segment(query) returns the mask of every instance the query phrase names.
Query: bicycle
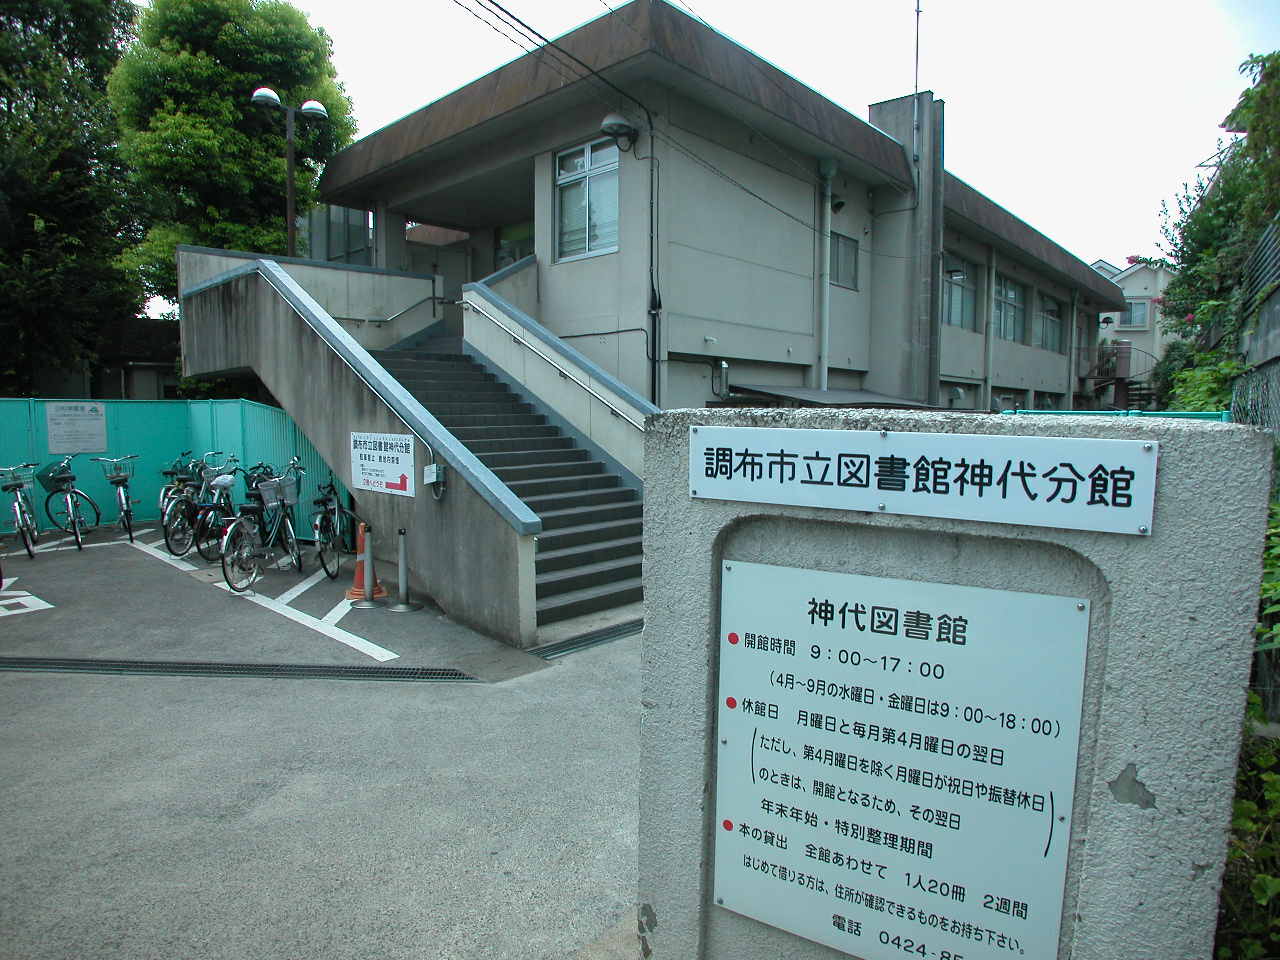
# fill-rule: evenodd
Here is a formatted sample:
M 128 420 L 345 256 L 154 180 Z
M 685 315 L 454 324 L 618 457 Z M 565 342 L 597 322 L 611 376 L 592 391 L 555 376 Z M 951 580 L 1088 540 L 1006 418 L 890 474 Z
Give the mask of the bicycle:
M 231 491 L 236 473 L 245 474 L 246 500 L 261 501 L 256 488 L 260 482 L 275 476 L 274 466 L 260 462 L 246 470 L 235 467 L 228 473 L 221 474 L 209 481 L 212 502 L 197 507 L 196 519 L 193 526 L 195 547 L 200 556 L 211 563 L 220 559 L 221 540 L 230 524 L 238 515 L 232 500 Z
M 331 473 L 328 483 L 318 488 L 319 497 L 313 499 L 313 505 L 320 508 L 311 518 L 311 526 L 315 542 L 317 558 L 329 579 L 337 579 L 343 551 L 354 531 L 362 521 L 355 513 L 341 506 L 335 484 Z
M 231 590 L 243 593 L 262 577 L 266 565 L 279 569 L 283 560 L 297 572 L 302 573 L 302 557 L 292 522 L 292 507 L 296 505 L 300 479 L 305 473 L 295 456 L 282 476 L 265 479 L 256 486 L 262 502 L 241 505 L 238 518 L 229 526 L 221 544 L 221 563 L 224 579 Z M 275 547 L 278 540 L 283 554 L 277 554 Z
M 157 506 L 157 516 L 163 518 L 169 503 L 184 492 L 193 483 L 195 474 L 193 468 L 196 461 L 189 459 L 192 450 L 182 452 L 162 474 L 166 480 L 159 491 Z
M 222 455 L 222 451 L 209 451 L 202 458 L 192 461 L 193 476 L 200 477 L 199 487 L 193 481 L 184 488 L 181 493 L 171 499 L 162 516 L 162 524 L 166 547 L 173 556 L 183 556 L 190 550 L 195 540 L 196 525 L 200 508 L 212 505 L 213 498 L 211 482 L 217 478 L 229 474 L 234 475 L 236 458 L 232 456 L 221 466 L 211 464 L 212 459 Z M 230 510 L 230 496 L 225 494 L 226 507 Z
M 134 542 L 132 501 L 129 495 L 129 483 L 134 471 L 134 462 L 138 457 L 137 453 L 119 458 L 96 457 L 90 458 L 94 462 L 99 462 L 102 466 L 105 479 L 115 488 L 117 505 L 119 512 L 118 522 L 127 535 L 130 543 Z
M 7 467 L 0 467 L 0 474 L 8 474 L 9 478 L 0 483 L 0 491 L 13 494 L 12 512 L 16 538 L 21 540 L 29 557 L 34 558 L 39 535 L 35 519 L 35 514 L 28 491 L 34 487 L 34 469 L 37 463 L 26 463 Z
M 49 492 L 45 502 L 45 512 L 51 522 L 60 530 L 72 535 L 78 549 L 83 549 L 83 534 L 100 524 L 101 512 L 91 497 L 74 486 L 76 478 L 71 471 L 71 464 L 76 454 L 68 454 L 59 462 L 47 466 L 35 476 Z M 92 522 L 87 521 L 86 508 L 92 512 L 93 518 Z

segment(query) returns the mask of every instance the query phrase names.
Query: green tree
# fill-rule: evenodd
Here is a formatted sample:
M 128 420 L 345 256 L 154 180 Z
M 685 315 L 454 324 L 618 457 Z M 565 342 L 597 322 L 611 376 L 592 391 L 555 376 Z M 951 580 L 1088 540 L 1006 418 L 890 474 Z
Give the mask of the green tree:
M 0 395 L 31 394 L 37 370 L 78 368 L 94 357 L 105 328 L 135 318 L 141 303 L 141 290 L 116 261 L 137 236 L 127 174 L 116 149 L 116 128 L 106 100 L 107 77 L 128 38 L 135 8 L 124 0 L 7 0 L 0 8 L 0 344 Z
M 282 0 L 155 0 L 138 21 L 138 41 L 121 57 L 108 86 L 123 132 L 121 145 L 143 194 L 148 232 L 129 258 L 150 294 L 177 299 L 174 247 L 178 242 L 270 253 L 285 253 L 285 122 L 281 112 L 250 104 L 251 91 L 263 85 L 274 88 L 285 103 L 296 105 L 311 98 L 322 102 L 329 113 L 329 122 L 300 119 L 295 130 L 298 211 L 314 203 L 319 166 L 352 138 L 355 128 L 350 105 L 331 63 L 331 41 L 323 29 L 312 27 L 301 12 Z

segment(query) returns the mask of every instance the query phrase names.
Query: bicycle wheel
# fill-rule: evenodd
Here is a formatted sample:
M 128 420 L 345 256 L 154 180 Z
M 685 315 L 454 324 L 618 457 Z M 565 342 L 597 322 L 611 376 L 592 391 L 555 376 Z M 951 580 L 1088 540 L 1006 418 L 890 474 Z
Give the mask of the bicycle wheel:
M 321 565 L 329 579 L 336 579 L 339 572 L 341 556 L 341 550 L 337 532 L 334 527 L 332 516 L 327 511 L 319 514 L 313 527 L 316 539 L 316 554 Z
M 245 592 L 261 575 L 261 559 L 255 555 L 254 539 L 247 525 L 242 521 L 236 521 L 229 528 L 220 545 L 222 572 L 228 587 L 236 592 Z
M 282 519 L 279 535 L 282 549 L 289 562 L 296 572 L 301 573 L 303 568 L 301 550 L 293 528 L 291 518 L 286 514 Z
M 203 559 L 211 563 L 217 561 L 220 555 L 221 541 L 226 531 L 229 519 L 225 517 L 217 506 L 210 506 L 199 510 L 194 526 L 194 540 L 197 551 Z
M 35 518 L 35 510 L 28 497 L 23 491 L 19 491 L 17 501 L 18 507 L 25 518 L 28 531 L 32 544 L 38 544 L 40 536 L 38 525 Z
M 191 549 L 194 538 L 195 506 L 189 499 L 180 498 L 172 501 L 166 511 L 163 521 L 164 536 L 166 547 L 172 555 L 181 557 Z
M 128 489 L 123 485 L 116 488 L 119 513 L 119 523 L 127 535 L 129 542 L 134 542 L 132 519 L 132 511 L 129 502 Z
M 74 489 L 65 491 L 55 491 L 49 494 L 45 504 L 46 513 L 55 527 L 66 533 L 73 533 L 71 520 L 73 515 L 79 518 L 78 526 L 81 533 L 94 528 L 100 523 L 101 515 L 96 503 L 81 491 Z
M 14 504 L 15 530 L 29 557 L 34 559 L 35 549 L 34 523 L 23 501 L 19 498 Z
M 83 542 L 84 522 L 79 502 L 72 491 L 65 495 L 67 522 L 78 550 L 83 550 Z

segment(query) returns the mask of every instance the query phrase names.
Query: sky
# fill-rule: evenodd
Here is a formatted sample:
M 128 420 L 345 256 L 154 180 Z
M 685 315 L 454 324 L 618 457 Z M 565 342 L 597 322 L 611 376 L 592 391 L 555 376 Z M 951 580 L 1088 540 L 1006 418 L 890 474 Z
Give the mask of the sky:
M 1181 185 L 1211 171 L 1197 166 L 1214 155 L 1224 134 L 1219 125 L 1248 83 L 1237 68 L 1248 55 L 1280 49 L 1280 3 L 1269 0 L 1168 0 L 1164 3 L 1106 0 L 1049 3 L 1044 0 L 921 0 L 919 84 L 946 102 L 945 164 L 948 170 L 1085 261 L 1103 258 L 1122 267 L 1128 255 L 1159 256 L 1161 203 L 1174 207 Z M 351 98 L 362 137 L 520 56 L 521 51 L 450 0 L 293 0 L 332 39 L 337 75 Z M 687 0 L 687 7 L 729 37 L 861 118 L 871 103 L 911 93 L 914 81 L 916 17 L 914 0 L 789 0 L 784 5 L 737 0 Z M 620 5 L 614 0 L 502 0 L 503 5 L 545 35 L 553 38 Z

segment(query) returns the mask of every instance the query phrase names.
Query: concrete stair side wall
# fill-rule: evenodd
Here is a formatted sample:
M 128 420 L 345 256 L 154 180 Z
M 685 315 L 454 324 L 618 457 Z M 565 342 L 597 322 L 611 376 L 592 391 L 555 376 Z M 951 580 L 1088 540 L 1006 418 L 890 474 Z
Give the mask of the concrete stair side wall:
M 184 297 L 182 307 L 183 370 L 190 375 L 250 369 L 256 373 L 338 474 L 350 477 L 350 432 L 413 433 L 380 395 L 332 347 L 261 273 L 250 271 Z M 446 495 L 437 502 L 419 476 L 414 499 L 355 490 L 359 511 L 375 528 L 375 555 L 385 577 L 394 574 L 395 531 L 402 526 L 410 532 L 407 545 L 411 584 L 428 594 L 454 619 L 520 648 L 535 644 L 534 529 L 520 530 L 491 500 L 456 469 L 448 469 Z M 417 465 L 430 464 L 432 456 L 420 436 L 415 443 Z

